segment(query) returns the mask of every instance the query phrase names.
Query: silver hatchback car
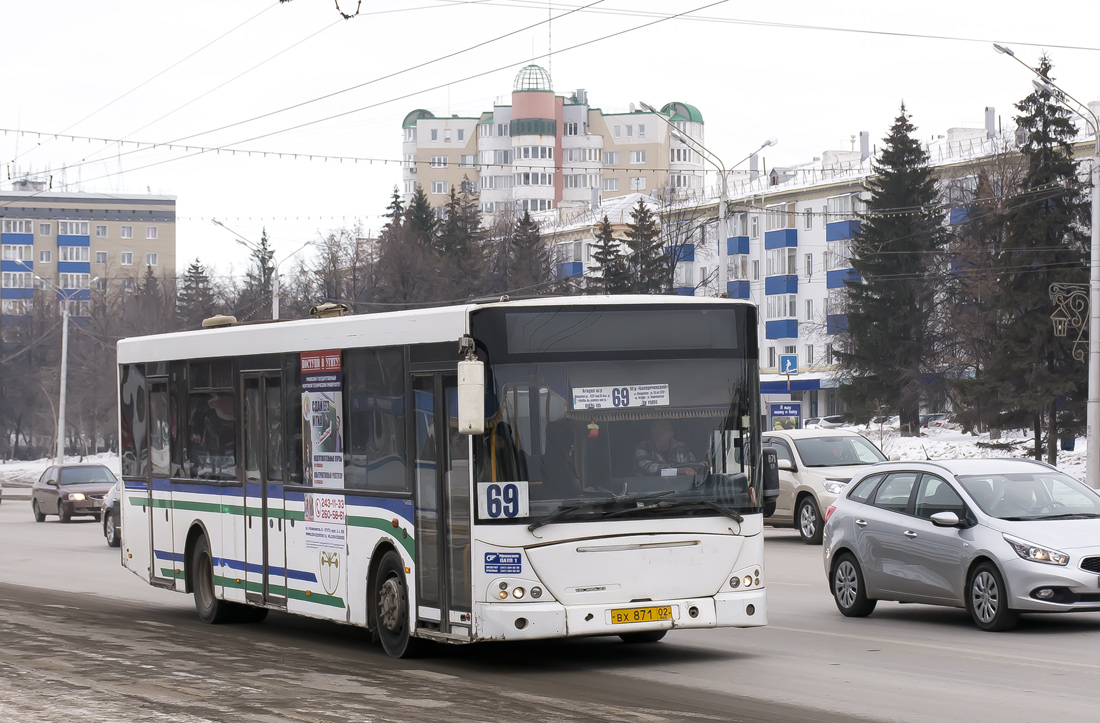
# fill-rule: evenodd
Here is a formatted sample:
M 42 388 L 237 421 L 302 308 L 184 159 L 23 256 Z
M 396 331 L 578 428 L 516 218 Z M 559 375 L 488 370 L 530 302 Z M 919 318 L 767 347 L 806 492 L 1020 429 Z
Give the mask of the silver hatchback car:
M 854 480 L 827 512 L 824 533 L 824 564 L 831 591 L 840 612 L 849 618 L 870 615 L 878 600 L 933 604 L 967 608 L 978 628 L 992 632 L 1013 628 L 1020 612 L 1100 611 L 1100 494 L 1049 465 L 1031 460 L 1003 458 L 881 463 Z

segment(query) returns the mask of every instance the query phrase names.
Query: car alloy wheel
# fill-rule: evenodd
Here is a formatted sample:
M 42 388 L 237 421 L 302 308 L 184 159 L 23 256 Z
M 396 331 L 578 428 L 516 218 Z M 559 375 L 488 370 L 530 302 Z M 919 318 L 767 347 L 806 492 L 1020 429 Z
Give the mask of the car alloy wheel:
M 982 570 L 975 576 L 971 592 L 971 602 L 975 616 L 983 623 L 990 624 L 996 616 L 1000 601 L 1000 592 L 996 581 L 988 571 Z
M 1008 607 L 1009 600 L 1008 591 L 999 572 L 993 564 L 987 561 L 979 564 L 970 576 L 967 592 L 967 602 L 969 611 L 975 623 L 980 629 L 991 632 L 998 632 L 1008 630 L 1015 626 L 1018 619 L 1018 612 Z
M 854 605 L 858 591 L 858 581 L 853 563 L 845 559 L 838 565 L 834 580 L 834 592 L 838 602 L 845 608 L 850 608 Z
M 830 577 L 831 591 L 839 611 L 846 617 L 864 617 L 870 614 L 876 606 L 877 600 L 867 598 L 861 571 L 855 559 L 850 553 L 844 552 L 838 557 Z
M 808 544 L 821 544 L 822 536 L 820 514 L 817 506 L 812 496 L 806 496 L 799 502 L 797 510 L 798 530 L 803 541 Z

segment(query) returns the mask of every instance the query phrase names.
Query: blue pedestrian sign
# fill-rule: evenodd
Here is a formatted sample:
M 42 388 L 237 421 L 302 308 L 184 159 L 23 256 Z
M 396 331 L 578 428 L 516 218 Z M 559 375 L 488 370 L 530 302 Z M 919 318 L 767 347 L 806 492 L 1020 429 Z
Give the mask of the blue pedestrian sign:
M 780 374 L 797 375 L 798 373 L 798 360 L 797 355 L 780 355 Z

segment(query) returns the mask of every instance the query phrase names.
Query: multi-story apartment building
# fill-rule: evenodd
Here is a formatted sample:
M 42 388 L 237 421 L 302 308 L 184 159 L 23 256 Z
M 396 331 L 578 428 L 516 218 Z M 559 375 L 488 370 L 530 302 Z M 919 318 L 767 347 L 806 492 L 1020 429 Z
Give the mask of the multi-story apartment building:
M 99 292 L 134 290 L 150 269 L 159 276 L 174 274 L 176 261 L 175 198 L 171 196 L 80 193 L 56 193 L 30 189 L 0 192 L 0 242 L 2 246 L 0 292 L 0 322 L 29 315 L 36 285 L 35 276 L 47 280 L 69 300 L 70 312 L 75 316 L 90 315 L 92 279 Z
M 591 106 L 583 88 L 566 97 L 555 94 L 547 70 L 531 64 L 517 74 L 509 104 L 500 103 L 476 117 L 438 117 L 424 108 L 412 111 L 404 118 L 403 166 L 404 198 L 408 202 L 419 183 L 436 209 L 444 206 L 452 189 L 458 190 L 465 179 L 479 193 L 483 214 L 559 211 L 566 215 L 600 207 L 601 201 L 639 192 L 648 194 L 655 190 L 665 197 L 683 196 L 703 189 L 703 159 L 689 141 L 703 141 L 704 121 L 696 107 L 676 101 L 659 109 L 664 118 L 633 107 L 626 113 L 607 113 Z M 677 128 L 673 134 L 666 119 Z

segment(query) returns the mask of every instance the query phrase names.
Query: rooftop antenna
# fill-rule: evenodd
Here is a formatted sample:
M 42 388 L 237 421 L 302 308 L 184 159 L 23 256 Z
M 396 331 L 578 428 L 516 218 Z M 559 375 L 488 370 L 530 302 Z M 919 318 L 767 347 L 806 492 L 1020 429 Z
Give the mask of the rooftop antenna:
M 552 78 L 553 76 L 552 61 L 552 13 L 551 0 L 547 0 L 548 18 L 548 68 L 548 72 Z

